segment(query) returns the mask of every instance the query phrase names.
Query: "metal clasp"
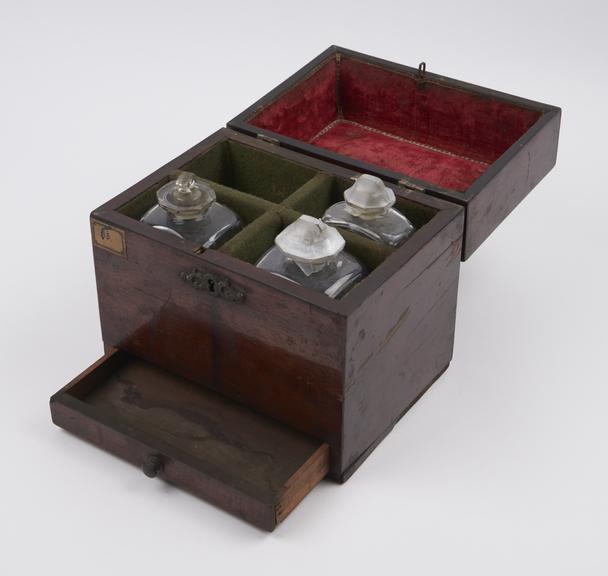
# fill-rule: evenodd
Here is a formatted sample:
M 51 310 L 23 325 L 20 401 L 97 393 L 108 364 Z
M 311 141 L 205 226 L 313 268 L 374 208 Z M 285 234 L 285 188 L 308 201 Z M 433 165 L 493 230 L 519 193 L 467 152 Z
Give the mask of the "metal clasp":
M 398 185 L 404 188 L 412 191 L 421 192 L 426 192 L 425 188 L 414 183 L 404 178 L 398 181 Z
M 180 272 L 180 278 L 191 285 L 194 289 L 207 292 L 213 296 L 234 302 L 243 302 L 245 299 L 245 292 L 231 283 L 230 279 L 194 268 L 192 270 Z
M 418 67 L 418 73 L 419 79 L 424 80 L 426 77 L 426 62 L 422 62 L 421 61 Z
M 271 144 L 280 146 L 280 143 L 278 139 L 267 135 L 262 133 L 258 133 L 256 136 L 258 139 Z

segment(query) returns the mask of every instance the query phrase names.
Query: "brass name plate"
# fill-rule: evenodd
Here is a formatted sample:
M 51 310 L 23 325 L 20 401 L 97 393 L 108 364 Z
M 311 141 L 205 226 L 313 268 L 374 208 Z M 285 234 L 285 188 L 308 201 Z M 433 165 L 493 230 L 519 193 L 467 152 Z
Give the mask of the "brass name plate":
M 122 230 L 101 222 L 92 219 L 92 227 L 93 241 L 95 245 L 103 249 L 118 255 L 126 256 L 126 251 L 125 232 Z

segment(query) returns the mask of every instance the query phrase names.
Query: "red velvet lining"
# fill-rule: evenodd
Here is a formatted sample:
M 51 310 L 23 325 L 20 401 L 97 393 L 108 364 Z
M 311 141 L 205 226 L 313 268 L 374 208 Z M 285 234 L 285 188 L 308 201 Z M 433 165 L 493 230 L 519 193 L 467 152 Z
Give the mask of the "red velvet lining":
M 254 125 L 300 140 L 308 142 L 325 126 L 331 122 L 336 116 L 336 59 L 332 59 L 293 89 L 283 95 L 271 105 L 259 112 L 253 121 Z
M 379 165 L 421 180 L 430 181 L 441 187 L 449 189 L 459 189 L 463 182 L 472 182 L 486 170 L 487 164 L 450 155 L 372 131 L 367 127 L 344 120 L 337 120 L 328 131 L 313 141 L 315 145 L 370 163 Z
M 343 56 L 339 64 L 332 58 L 306 79 L 281 96 L 251 119 L 251 124 L 327 149 L 456 191 L 465 191 L 499 156 L 534 124 L 541 113 L 484 96 L 429 82 L 419 82 L 414 78 L 354 59 Z

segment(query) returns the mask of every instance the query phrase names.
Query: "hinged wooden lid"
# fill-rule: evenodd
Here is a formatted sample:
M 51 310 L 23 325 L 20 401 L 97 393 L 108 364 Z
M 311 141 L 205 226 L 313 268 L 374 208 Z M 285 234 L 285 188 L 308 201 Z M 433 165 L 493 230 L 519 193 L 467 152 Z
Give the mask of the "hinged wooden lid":
M 426 64 L 411 68 L 338 47 L 332 46 L 228 123 L 229 127 L 363 173 L 373 174 L 411 190 L 421 191 L 466 207 L 466 215 L 462 257 L 466 260 L 555 164 L 561 112 L 558 108 L 429 73 Z

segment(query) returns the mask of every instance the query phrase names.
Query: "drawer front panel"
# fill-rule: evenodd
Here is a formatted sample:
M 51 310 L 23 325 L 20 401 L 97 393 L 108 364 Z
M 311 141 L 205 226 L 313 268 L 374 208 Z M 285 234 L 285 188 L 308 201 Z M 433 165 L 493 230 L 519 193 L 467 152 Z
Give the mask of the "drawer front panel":
M 147 476 L 160 477 L 264 529 L 272 530 L 327 473 L 329 466 L 328 446 L 263 417 L 213 392 L 121 352 L 112 352 L 50 399 L 53 421 L 61 427 L 140 467 Z

